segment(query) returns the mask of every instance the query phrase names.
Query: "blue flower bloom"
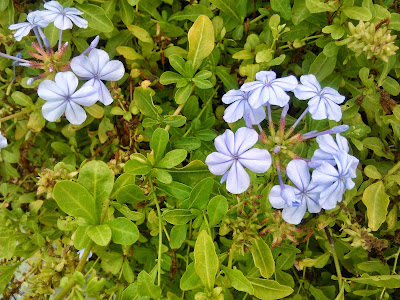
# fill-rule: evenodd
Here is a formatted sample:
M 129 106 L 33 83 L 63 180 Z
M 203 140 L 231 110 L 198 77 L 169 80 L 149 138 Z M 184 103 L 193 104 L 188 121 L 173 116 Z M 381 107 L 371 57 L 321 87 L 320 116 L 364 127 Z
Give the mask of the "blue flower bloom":
M 7 140 L 0 132 L 0 149 L 5 148 L 7 145 Z
M 329 87 L 322 88 L 314 75 L 310 74 L 311 75 L 304 75 L 300 77 L 301 84 L 297 85 L 297 86 L 294 90 L 294 94 L 298 99 L 303 100 L 311 99 L 308 103 L 308 107 L 313 119 L 318 120 L 327 119 L 338 121 L 342 118 L 342 112 L 340 107 L 338 104 L 342 103 L 345 99 L 345 97 L 341 95 L 335 90 Z
M 273 105 L 277 105 L 281 107 L 285 106 L 289 101 L 290 97 L 285 91 L 293 91 L 296 87 L 298 83 L 296 77 L 292 75 L 287 77 L 280 78 L 276 79 L 276 73 L 272 71 L 261 71 L 256 74 L 256 81 L 246 83 L 242 85 L 241 90 L 251 92 L 249 98 L 249 104 L 254 108 L 258 108 L 263 105 L 267 103 Z
M 258 135 L 255 130 L 244 127 L 237 129 L 235 134 L 229 129 L 215 139 L 215 146 L 218 152 L 214 152 L 207 156 L 206 161 L 205 161 L 211 173 L 218 175 L 223 175 L 221 183 L 226 180 L 226 187 L 228 191 L 234 194 L 238 194 L 243 192 L 250 186 L 250 178 L 244 168 L 247 168 L 256 173 L 263 173 L 267 171 L 271 164 L 271 157 L 268 151 L 264 149 L 250 148 L 255 145 L 258 139 Z
M 80 261 L 84 253 L 85 249 L 86 248 L 82 248 L 84 249 L 78 250 L 78 252 L 77 252 L 79 256 L 79 259 Z M 92 257 L 93 253 L 90 251 L 88 256 L 86 260 L 86 261 L 90 261 L 88 260 Z
M 314 163 L 321 163 L 324 161 L 334 166 L 336 165 L 336 161 L 335 161 L 334 157 L 338 152 L 342 150 L 348 153 L 349 149 L 348 143 L 346 138 L 342 137 L 340 134 L 336 134 L 336 143 L 332 136 L 328 134 L 319 136 L 315 139 L 319 145 L 319 149 L 315 150 L 311 160 Z
M 352 189 L 355 185 L 352 179 L 356 177 L 356 170 L 359 160 L 349 154 L 344 150 L 339 150 L 333 157 L 336 163 L 336 168 L 332 165 L 326 162 L 322 162 L 320 166 L 313 171 L 312 178 L 315 183 L 320 185 L 324 185 L 325 189 L 321 193 L 319 201 L 322 208 L 327 209 L 332 209 L 336 206 L 337 202 L 341 202 L 344 193 L 346 189 Z
M 103 104 L 108 105 L 112 103 L 113 99 L 108 89 L 102 80 L 111 81 L 116 81 L 121 79 L 125 73 L 125 69 L 121 61 L 114 60 L 110 60 L 109 56 L 106 51 L 98 49 L 94 49 L 90 51 L 88 56 L 81 55 L 73 58 L 71 62 L 71 68 L 77 76 L 83 77 L 82 79 L 89 80 L 82 86 L 92 86 L 98 91 L 100 100 Z
M 77 26 L 81 28 L 87 28 L 88 22 L 84 19 L 77 16 L 83 14 L 83 12 L 75 8 L 65 8 L 57 1 L 45 2 L 44 7 L 48 10 L 41 11 L 41 14 L 44 19 L 49 22 L 54 22 L 54 26 L 61 30 L 72 29 L 73 23 Z
M 72 72 L 68 71 L 69 72 L 60 72 L 55 75 L 55 81 L 45 80 L 38 86 L 38 96 L 47 101 L 42 108 L 42 114 L 46 120 L 53 122 L 60 118 L 64 112 L 67 119 L 71 124 L 77 125 L 81 124 L 85 121 L 87 116 L 85 110 L 79 105 L 86 106 L 92 106 L 99 98 L 96 89 L 90 86 L 82 87 L 76 91 L 78 84 L 78 79 Z
M 286 169 L 287 176 L 295 186 L 295 187 L 288 185 L 277 185 L 272 188 L 269 195 L 269 201 L 274 208 L 283 209 L 282 214 L 283 219 L 287 222 L 296 225 L 300 223 L 308 207 L 308 212 L 317 213 L 321 210 L 319 203 L 320 192 L 325 188 L 313 181 L 310 182 L 310 176 L 309 169 L 306 162 L 303 160 L 296 159 L 289 162 Z
M 8 28 L 11 30 L 17 30 L 14 34 L 14 38 L 18 41 L 20 41 L 23 37 L 28 35 L 31 30 L 37 28 L 37 27 L 42 28 L 46 27 L 49 23 L 49 22 L 45 20 L 42 16 L 40 11 L 33 11 L 27 15 L 27 21 L 25 22 L 10 25 Z
M 224 117 L 223 117 L 226 122 L 231 123 L 235 122 L 240 119 L 244 118 L 247 127 L 251 128 L 253 124 L 254 126 L 262 122 L 266 117 L 266 113 L 264 107 L 260 107 L 255 109 L 250 106 L 248 102 L 250 92 L 245 92 L 241 90 L 229 90 L 222 98 L 223 103 L 227 104 L 231 104 L 225 110 Z

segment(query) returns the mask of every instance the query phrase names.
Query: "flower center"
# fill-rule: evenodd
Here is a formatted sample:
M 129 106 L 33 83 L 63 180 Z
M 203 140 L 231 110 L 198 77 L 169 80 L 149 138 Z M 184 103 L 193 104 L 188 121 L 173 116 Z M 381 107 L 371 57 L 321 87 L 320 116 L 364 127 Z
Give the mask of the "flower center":
M 236 154 L 232 154 L 231 156 L 233 159 L 233 160 L 237 161 L 239 158 L 240 157 Z

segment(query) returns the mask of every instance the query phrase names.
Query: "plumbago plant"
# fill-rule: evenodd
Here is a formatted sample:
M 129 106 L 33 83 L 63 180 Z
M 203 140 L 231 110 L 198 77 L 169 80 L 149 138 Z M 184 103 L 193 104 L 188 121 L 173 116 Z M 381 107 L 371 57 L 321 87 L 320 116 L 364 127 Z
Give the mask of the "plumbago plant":
M 196 1 L 162 0 L 95 0 L 31 1 L 0 0 L 0 299 L 328 299 L 396 299 L 400 285 L 399 265 L 400 245 L 399 199 L 400 169 L 399 157 L 400 111 L 398 105 L 400 66 L 397 35 L 400 30 L 400 12 L 396 1 L 349 0 L 277 0 L 265 1 L 202 0 Z

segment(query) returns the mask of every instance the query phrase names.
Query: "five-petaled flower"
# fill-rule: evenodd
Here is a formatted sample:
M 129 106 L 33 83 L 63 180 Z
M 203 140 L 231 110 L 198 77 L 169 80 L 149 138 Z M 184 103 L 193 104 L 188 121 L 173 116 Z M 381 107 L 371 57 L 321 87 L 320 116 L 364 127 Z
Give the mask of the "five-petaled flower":
M 301 84 L 297 85 L 293 92 L 298 99 L 303 100 L 311 99 L 308 103 L 308 107 L 313 119 L 318 120 L 327 119 L 334 120 L 337 122 L 341 120 L 342 114 L 340 106 L 337 104 L 341 104 L 345 99 L 345 97 L 339 94 L 335 89 L 328 87 L 322 89 L 318 81 L 314 75 L 310 74 L 311 75 L 304 75 L 300 77 Z
M 336 143 L 332 136 L 328 134 L 319 136 L 315 139 L 319 145 L 319 149 L 315 150 L 311 160 L 314 163 L 321 163 L 324 161 L 334 166 L 336 165 L 336 161 L 335 161 L 334 157 L 338 152 L 342 150 L 348 153 L 349 149 L 348 143 L 346 138 L 342 137 L 340 134 L 336 134 Z
M 54 26 L 62 30 L 71 29 L 73 26 L 73 22 L 77 26 L 81 28 L 87 28 L 88 22 L 84 19 L 77 16 L 83 14 L 83 12 L 75 8 L 65 8 L 57 1 L 45 2 L 44 7 L 48 10 L 41 11 L 41 15 L 46 21 L 50 22 L 54 22 Z
M 293 91 L 296 87 L 298 83 L 296 77 L 292 75 L 287 77 L 280 78 L 276 79 L 276 73 L 272 71 L 261 71 L 256 74 L 256 81 L 249 82 L 242 84 L 241 90 L 251 92 L 249 99 L 249 103 L 253 108 L 257 108 L 263 105 L 268 103 L 272 105 L 277 105 L 282 107 L 288 103 L 290 98 L 286 91 Z
M 321 209 L 319 202 L 320 193 L 326 186 L 316 184 L 312 179 L 310 182 L 310 175 L 307 163 L 303 160 L 296 159 L 289 162 L 286 169 L 287 176 L 295 186 L 295 187 L 288 185 L 277 185 L 272 188 L 269 195 L 269 201 L 274 208 L 283 209 L 282 216 L 285 221 L 292 224 L 299 224 L 301 221 L 308 207 L 309 212 L 314 213 L 318 213 Z
M 108 54 L 104 50 L 94 49 L 90 51 L 88 56 L 81 55 L 72 59 L 71 64 L 71 68 L 77 76 L 84 77 L 81 79 L 88 80 L 83 86 L 93 86 L 98 91 L 101 102 L 106 105 L 112 104 L 113 100 L 109 91 L 102 80 L 111 81 L 115 81 L 119 80 L 124 76 L 125 69 L 121 61 L 113 60 L 110 61 Z
M 81 124 L 85 121 L 87 116 L 85 110 L 79 105 L 86 106 L 92 106 L 99 98 L 96 89 L 90 86 L 81 87 L 79 90 L 76 90 L 78 83 L 78 79 L 72 72 L 68 71 L 69 72 L 61 72 L 56 74 L 55 81 L 45 80 L 39 85 L 38 92 L 39 97 L 47 101 L 42 107 L 42 114 L 46 120 L 53 122 L 60 118 L 64 112 L 67 119 L 71 124 L 77 125 Z
M 214 152 L 207 156 L 206 163 L 211 173 L 218 175 L 223 175 L 221 183 L 226 180 L 226 187 L 228 191 L 234 194 L 238 194 L 243 192 L 250 186 L 250 178 L 244 168 L 247 168 L 256 173 L 263 173 L 267 171 L 271 164 L 271 157 L 268 151 L 264 149 L 250 148 L 255 145 L 258 139 L 258 135 L 255 130 L 244 127 L 237 129 L 235 134 L 229 129 L 215 139 L 215 146 L 218 152 Z
M 241 118 L 244 118 L 247 127 L 251 128 L 253 124 L 254 125 L 261 123 L 265 119 L 266 115 L 264 107 L 260 107 L 256 109 L 253 108 L 249 105 L 248 100 L 250 93 L 239 90 L 230 90 L 222 97 L 222 101 L 226 104 L 231 104 L 225 109 L 224 116 L 224 120 L 229 123 L 235 122 Z
M 32 11 L 34 12 L 30 12 L 27 16 L 27 21 L 25 22 L 13 24 L 8 27 L 11 30 L 17 30 L 14 34 L 14 38 L 18 41 L 19 41 L 23 38 L 22 37 L 26 36 L 31 32 L 29 31 L 33 30 L 38 27 L 42 28 L 46 27 L 49 23 L 48 21 L 43 18 L 40 11 Z

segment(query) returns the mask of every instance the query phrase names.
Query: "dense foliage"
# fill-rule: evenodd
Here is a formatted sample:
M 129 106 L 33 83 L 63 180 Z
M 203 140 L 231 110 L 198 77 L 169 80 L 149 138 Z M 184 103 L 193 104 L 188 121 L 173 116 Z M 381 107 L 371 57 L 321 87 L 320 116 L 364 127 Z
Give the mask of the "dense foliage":
M 54 2 L 0 0 L 0 97 L 0 285 L 1 299 L 268 299 L 399 299 L 400 211 L 400 106 L 396 106 L 399 93 L 400 62 L 396 37 L 400 27 L 400 10 L 398 0 L 193 0 L 61 0 L 61 11 Z M 319 207 L 302 211 L 299 218 L 286 217 L 292 204 L 280 204 L 284 187 L 282 175 L 292 191 L 307 194 L 309 190 L 296 184 L 293 169 L 303 175 L 313 168 L 320 180 L 326 170 L 339 173 L 347 158 L 353 167 L 338 189 L 321 181 L 332 191 L 328 196 L 312 196 Z M 295 83 L 265 109 L 260 103 L 262 120 L 236 115 L 224 105 L 233 102 L 228 91 L 249 88 L 263 74 L 259 71 L 274 71 L 278 77 Z M 245 175 L 219 183 L 228 168 L 214 169 L 210 161 L 220 149 L 217 144 L 223 138 L 237 141 L 241 135 L 254 138 L 254 129 L 259 130 L 249 154 L 234 152 L 231 160 L 246 159 L 253 155 L 264 164 L 246 164 Z M 324 113 L 295 88 L 299 78 L 304 87 L 311 73 L 320 84 L 314 91 L 320 102 L 329 86 L 341 107 Z M 323 143 L 340 148 L 333 166 L 322 162 L 323 168 L 312 159 Z M 318 131 L 330 134 L 336 139 L 315 140 Z M 28 13 L 46 9 L 45 23 L 34 15 Z M 248 100 L 251 105 L 262 98 Z

